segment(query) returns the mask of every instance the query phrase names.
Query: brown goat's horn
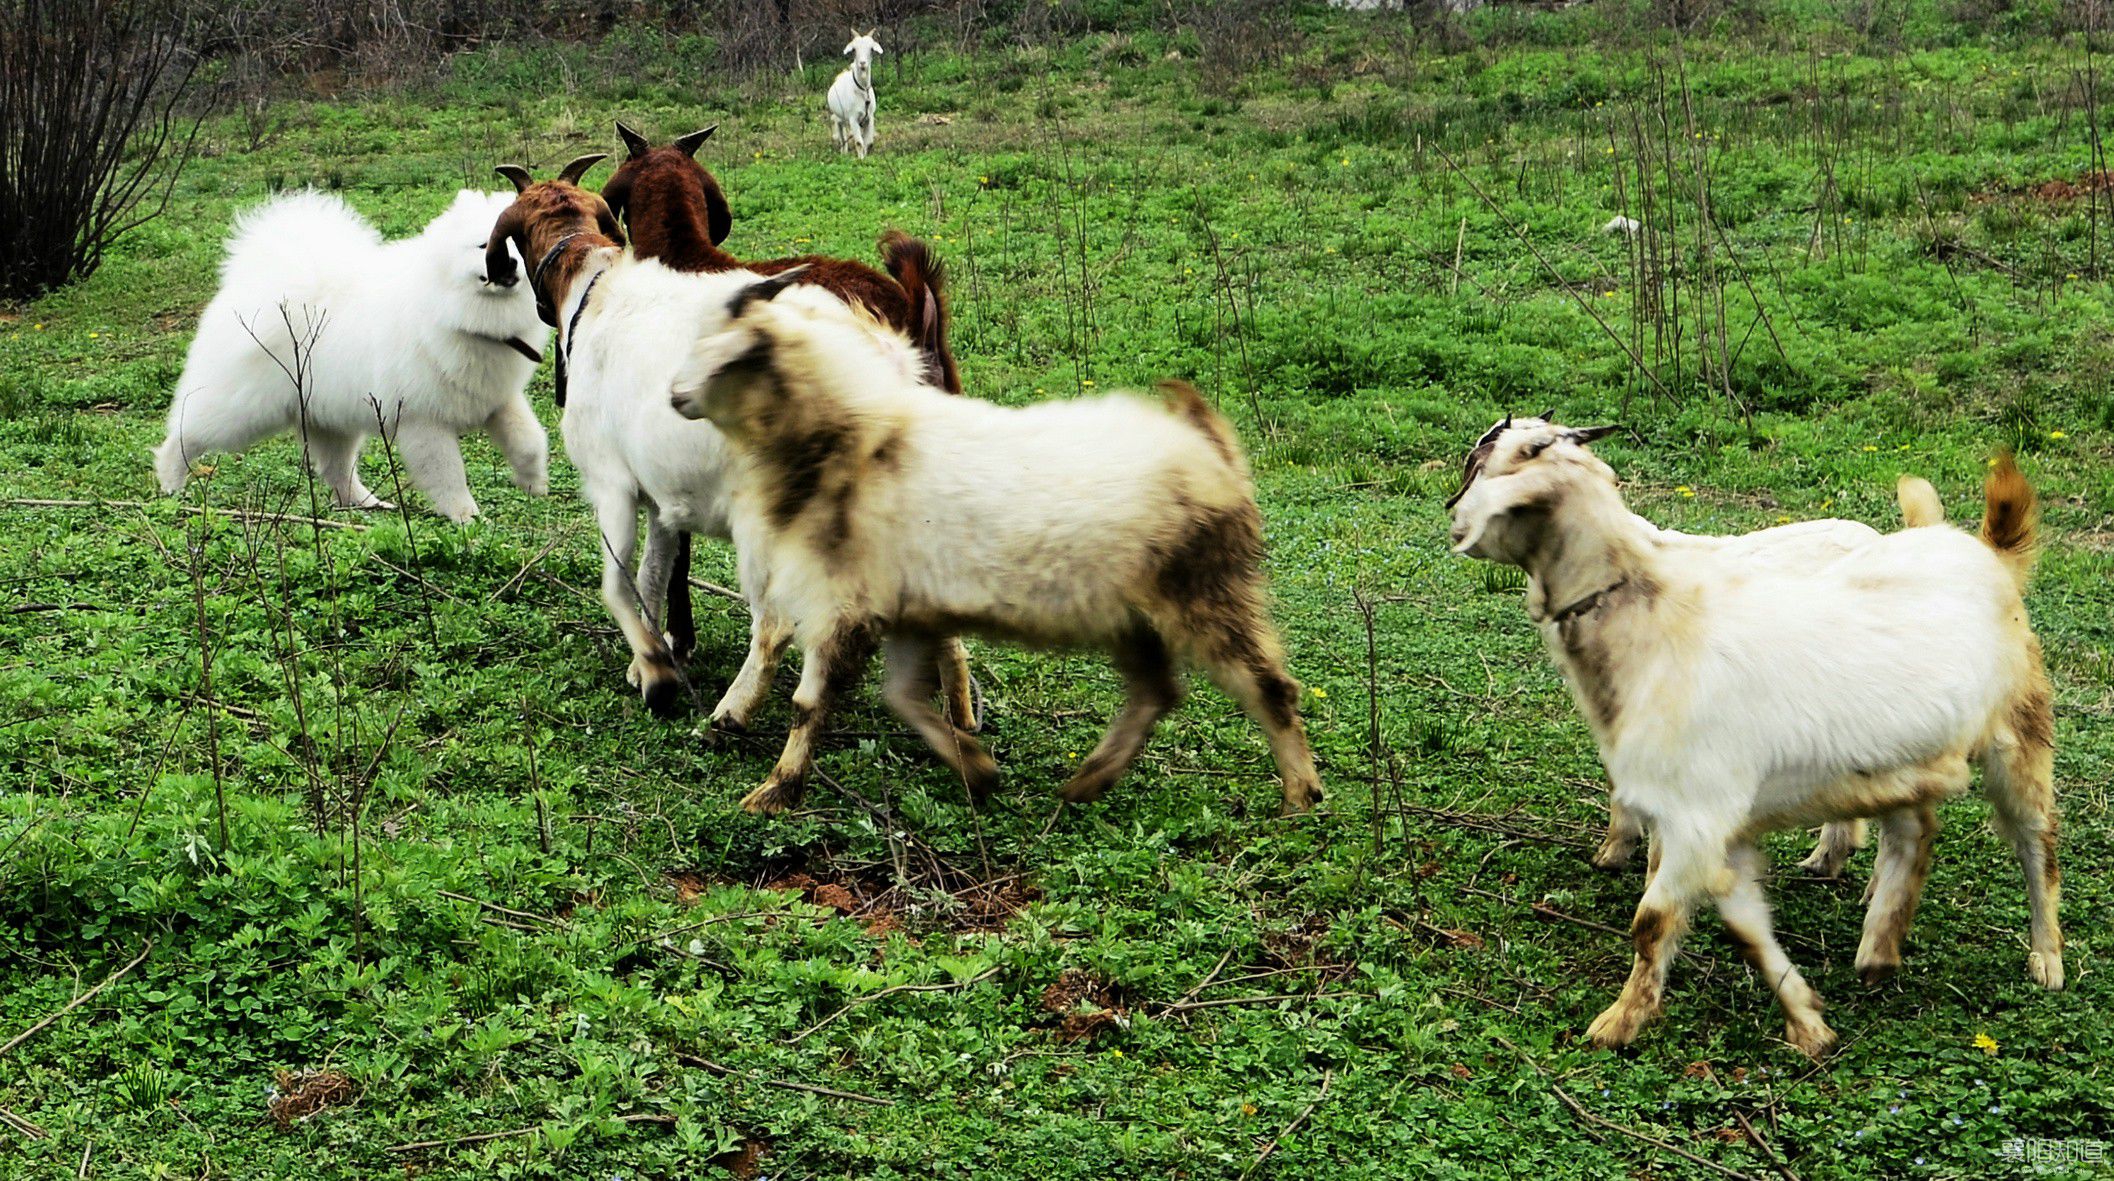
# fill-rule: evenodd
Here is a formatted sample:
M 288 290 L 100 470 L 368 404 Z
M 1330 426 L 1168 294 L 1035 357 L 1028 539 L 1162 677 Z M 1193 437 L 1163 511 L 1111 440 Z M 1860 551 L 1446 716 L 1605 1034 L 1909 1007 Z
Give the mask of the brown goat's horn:
M 592 167 L 607 157 L 608 153 L 591 153 L 576 158 L 563 168 L 556 180 L 564 183 L 577 184 L 583 174 Z
M 650 149 L 650 145 L 644 137 L 618 119 L 615 123 L 616 130 L 630 158 L 637 158 L 646 154 Z
M 504 177 L 513 183 L 518 193 L 523 191 L 533 183 L 532 177 L 528 170 L 518 165 L 505 164 L 494 167 L 495 173 Z
M 673 146 L 685 154 L 693 157 L 700 146 L 713 135 L 717 128 L 715 124 L 701 130 L 683 135 L 674 141 Z

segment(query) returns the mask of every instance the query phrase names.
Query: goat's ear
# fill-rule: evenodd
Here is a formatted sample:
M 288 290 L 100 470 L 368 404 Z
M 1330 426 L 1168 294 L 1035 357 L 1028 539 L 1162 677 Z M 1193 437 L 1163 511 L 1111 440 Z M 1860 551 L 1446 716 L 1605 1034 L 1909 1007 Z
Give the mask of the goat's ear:
M 515 243 L 519 249 L 519 240 L 523 234 L 524 215 L 521 206 L 517 203 L 507 207 L 496 220 L 486 245 L 486 282 L 510 289 L 519 281 L 519 263 L 508 249 L 509 243 Z
M 1566 441 L 1581 444 L 1587 444 L 1625 429 L 1621 425 L 1612 424 L 1600 426 L 1568 429 L 1564 435 Z
M 772 301 L 787 288 L 801 281 L 810 264 L 802 263 L 743 287 L 728 303 L 729 318 L 737 320 L 755 303 Z
M 731 228 L 731 208 L 723 193 L 709 173 L 704 173 L 703 197 L 706 207 L 710 240 L 716 246 L 724 242 Z
M 688 156 L 694 157 L 698 148 L 712 136 L 718 126 L 715 124 L 682 136 L 674 141 L 673 146 Z
M 591 153 L 575 158 L 564 167 L 556 179 L 562 183 L 577 184 L 583 175 L 596 164 L 607 158 L 608 153 Z
M 650 149 L 650 145 L 644 137 L 618 119 L 615 123 L 616 130 L 626 149 L 629 158 L 637 158 L 646 154 Z
M 505 164 L 494 167 L 495 173 L 511 181 L 515 187 L 517 194 L 527 189 L 533 182 L 531 175 L 528 170 L 518 165 Z
M 1555 409 L 1544 410 L 1538 417 L 1545 422 L 1554 422 Z
M 596 214 L 598 228 L 602 234 L 620 246 L 626 243 L 625 235 L 615 212 L 606 200 L 598 199 L 597 203 L 599 207 Z

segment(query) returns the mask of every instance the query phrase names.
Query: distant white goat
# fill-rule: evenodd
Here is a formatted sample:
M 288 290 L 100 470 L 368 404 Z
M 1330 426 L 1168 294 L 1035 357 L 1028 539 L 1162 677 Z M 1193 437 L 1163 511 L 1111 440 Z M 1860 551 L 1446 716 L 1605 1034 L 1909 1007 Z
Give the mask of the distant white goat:
M 364 437 L 380 430 L 398 446 L 411 480 L 449 520 L 465 521 L 478 512 L 465 478 L 458 438 L 481 428 L 505 454 L 517 485 L 537 496 L 547 491 L 547 437 L 523 394 L 548 336 L 527 290 L 488 284 L 483 240 L 511 196 L 465 191 L 417 237 L 386 243 L 367 221 L 337 197 L 311 190 L 286 194 L 241 216 L 230 240 L 219 292 L 203 312 L 169 411 L 167 438 L 154 453 L 161 488 L 172 495 L 185 488 L 193 462 L 214 451 L 238 451 L 285 430 L 302 431 L 308 461 L 342 507 L 392 508 L 363 485 L 356 468 Z
M 1498 424 L 1477 443 L 1453 518 L 1456 551 L 1528 571 L 1528 610 L 1593 731 L 1618 801 L 1653 833 L 1650 877 L 1631 929 L 1636 963 L 1622 994 L 1587 1031 L 1599 1046 L 1626 1045 L 1660 1007 L 1666 970 L 1696 902 L 1711 894 L 1729 932 L 1784 1005 L 1787 1041 L 1814 1056 L 1835 1044 L 1818 999 L 1773 937 L 1756 841 L 1770 830 L 1877 815 L 1883 835 L 1856 965 L 1868 983 L 1893 973 L 1929 868 L 1939 803 L 1967 791 L 1971 760 L 1979 761 L 1994 818 L 2023 868 L 2030 905 L 2028 976 L 2050 990 L 2064 984 L 2059 923 L 2051 692 L 2020 596 L 2033 562 L 2035 495 L 2008 459 L 1999 463 L 1986 486 L 1981 543 L 1940 523 L 1907 528 L 1815 569 L 1756 564 L 1662 537 L 1624 508 L 1611 471 L 1584 446 L 1613 428 L 1572 429 L 1531 418 Z M 1909 479 L 1901 497 L 1912 524 L 1936 504 L 1927 484 Z
M 749 811 L 774 812 L 798 803 L 832 702 L 859 677 L 875 644 L 886 644 L 886 701 L 981 800 L 997 786 L 998 769 L 981 744 L 930 707 L 937 638 L 967 632 L 1042 646 L 1088 646 L 1111 654 L 1126 683 L 1126 705 L 1059 793 L 1073 803 L 1094 800 L 1129 767 L 1158 720 L 1181 699 L 1177 662 L 1197 663 L 1267 732 L 1280 775 L 1284 812 L 1303 812 L 1322 796 L 1291 679 L 1267 615 L 1261 525 L 1247 468 L 1232 430 L 1190 387 L 1168 382 L 1164 407 L 1123 395 L 1012 408 L 950 395 L 924 381 L 922 359 L 906 341 L 843 306 L 800 306 L 778 296 L 789 275 L 757 282 L 732 300 L 725 329 L 701 338 L 673 386 L 672 402 L 683 415 L 718 425 L 735 460 L 731 519 L 741 560 L 761 563 L 767 608 L 790 620 L 805 656 L 793 728 L 771 776 L 742 802 Z
M 843 52 L 853 58 L 850 66 L 836 76 L 827 94 L 833 141 L 841 151 L 855 150 L 862 160 L 871 151 L 875 136 L 875 97 L 872 78 L 872 58 L 884 52 L 871 31 L 864 34 L 855 32 Z

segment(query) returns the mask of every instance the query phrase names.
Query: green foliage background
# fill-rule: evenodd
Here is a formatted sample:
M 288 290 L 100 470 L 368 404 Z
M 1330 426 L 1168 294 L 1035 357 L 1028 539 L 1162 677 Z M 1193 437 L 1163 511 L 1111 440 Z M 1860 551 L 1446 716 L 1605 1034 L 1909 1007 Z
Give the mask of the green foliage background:
M 1687 1177 L 1693 1163 L 1578 1118 L 1560 1101 L 1753 1177 L 1772 1171 L 1740 1116 L 1802 1177 L 2003 1176 L 2012 1139 L 2114 1138 L 2101 951 L 2108 913 L 2114 384 L 2105 279 L 2114 205 L 2030 190 L 2094 170 L 2097 61 L 2031 4 L 1973 27 L 1919 4 L 1874 34 L 1802 4 L 1675 42 L 1599 4 L 1555 14 L 1501 9 L 1424 38 L 1398 20 L 1307 11 L 1225 71 L 1226 42 L 1147 28 L 883 59 L 880 152 L 862 165 L 831 153 L 819 101 L 834 62 L 759 81 L 717 76 L 711 40 L 628 30 L 599 45 L 496 48 L 457 58 L 437 87 L 295 100 L 215 123 L 168 216 L 133 234 L 93 281 L 5 314 L 0 341 L 0 1036 L 27 1028 L 153 945 L 136 971 L 0 1058 L 0 1105 L 50 1134 L 0 1133 L 0 1175 L 241 1177 L 700 1176 L 758 1146 L 771 1177 Z M 979 816 L 869 695 L 851 705 L 808 812 L 765 822 L 734 807 L 765 769 L 784 694 L 748 744 L 654 721 L 624 688 L 622 644 L 596 601 L 593 529 L 561 457 L 549 500 L 516 494 L 488 444 L 465 444 L 484 521 L 317 512 L 289 439 L 221 460 L 181 503 L 154 497 L 148 456 L 233 214 L 288 185 L 336 187 L 392 235 L 411 231 L 502 160 L 549 168 L 610 140 L 616 115 L 660 138 L 719 121 L 705 158 L 735 202 L 737 252 L 869 254 L 884 225 L 931 237 L 952 265 L 956 347 L 972 394 L 1012 403 L 1186 375 L 1219 399 L 1254 453 L 1279 609 L 1332 799 L 1315 817 L 1279 822 L 1264 742 L 1226 700 L 1202 686 L 1101 805 L 1061 810 L 1050 794 L 1117 704 L 1115 679 L 1090 658 L 976 649 L 1008 788 Z M 1978 799 L 1953 805 L 1903 975 L 1867 992 L 1852 973 L 1867 853 L 1842 883 L 1799 879 L 1800 834 L 1777 840 L 1779 926 L 1846 1043 L 1819 1068 L 1784 1048 L 1770 997 L 1703 919 L 1677 967 L 1666 1016 L 1626 1055 L 1591 1052 L 1579 1036 L 1623 976 L 1640 869 L 1605 876 L 1584 863 L 1605 808 L 1594 751 L 1505 579 L 1445 553 L 1443 499 L 1465 446 L 1496 416 L 1548 407 L 1573 423 L 1619 416 L 1637 433 L 1602 446 L 1637 510 L 1679 529 L 1726 532 L 1837 514 L 1891 527 L 1897 473 L 1931 477 L 1961 523 L 1976 515 L 1985 457 L 2013 446 L 2045 497 L 2048 546 L 2030 601 L 2056 685 L 2071 990 L 2046 996 L 2025 980 L 2021 884 Z M 277 1071 L 342 1070 L 358 1097 L 281 1131 L 266 1114 Z M 704 597 L 698 683 L 708 702 L 738 660 L 747 624 L 737 605 Z M 1608 218 L 1641 211 L 1639 160 L 1671 168 L 1650 218 L 1668 265 L 1654 283 Z M 1699 375 L 1696 322 L 1728 347 Z M 708 545 L 699 574 L 730 584 L 728 553 Z M 367 481 L 388 494 L 389 457 L 370 446 Z M 1371 660 L 1356 596 L 1376 600 Z M 263 520 L 316 514 L 356 530 Z

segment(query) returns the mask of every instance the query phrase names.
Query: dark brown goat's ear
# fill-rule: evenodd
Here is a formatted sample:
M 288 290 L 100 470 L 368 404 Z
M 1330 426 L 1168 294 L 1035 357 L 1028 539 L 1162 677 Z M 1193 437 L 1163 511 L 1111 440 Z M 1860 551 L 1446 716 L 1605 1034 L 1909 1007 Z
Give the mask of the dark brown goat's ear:
M 615 127 L 621 141 L 625 147 L 629 158 L 637 158 L 646 154 L 650 149 L 650 145 L 644 137 L 621 121 L 617 119 Z
M 567 164 L 561 171 L 556 179 L 562 183 L 577 184 L 582 176 L 596 164 L 607 158 L 608 153 L 591 153 L 576 158 Z
M 703 179 L 703 198 L 706 206 L 710 238 L 715 247 L 724 242 L 731 229 L 731 208 L 726 198 L 710 174 L 706 173 Z
M 525 190 L 534 182 L 528 170 L 518 165 L 504 164 L 495 167 L 495 173 L 509 180 L 515 186 L 517 194 Z
M 1538 417 L 1545 422 L 1553 422 L 1555 413 L 1554 408 L 1543 411 Z
M 674 147 L 685 154 L 694 158 L 697 149 L 713 135 L 717 128 L 716 124 L 678 137 L 673 143 Z
M 802 280 L 810 265 L 804 263 L 789 268 L 744 287 L 728 303 L 728 314 L 731 319 L 738 319 L 754 303 L 772 301 L 788 287 Z
M 621 247 L 626 244 L 626 237 L 615 211 L 607 200 L 598 198 L 597 203 L 599 207 L 596 214 L 598 228 L 602 234 Z
M 1568 429 L 1563 437 L 1568 441 L 1579 444 L 1587 444 L 1625 429 L 1619 425 L 1611 424 L 1602 426 Z

